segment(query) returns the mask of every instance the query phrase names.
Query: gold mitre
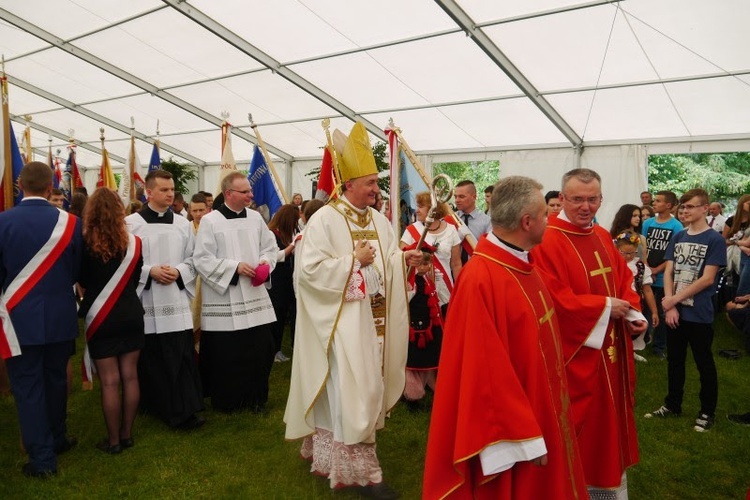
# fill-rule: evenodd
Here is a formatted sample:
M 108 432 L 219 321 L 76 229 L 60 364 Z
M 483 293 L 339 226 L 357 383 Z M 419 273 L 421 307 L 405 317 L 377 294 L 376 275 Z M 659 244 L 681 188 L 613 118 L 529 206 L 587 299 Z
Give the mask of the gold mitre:
M 341 178 L 341 182 L 345 182 L 352 179 L 378 173 L 369 138 L 366 128 L 361 122 L 356 122 L 348 137 L 338 129 L 334 130 L 332 140 L 338 157 L 338 161 Z

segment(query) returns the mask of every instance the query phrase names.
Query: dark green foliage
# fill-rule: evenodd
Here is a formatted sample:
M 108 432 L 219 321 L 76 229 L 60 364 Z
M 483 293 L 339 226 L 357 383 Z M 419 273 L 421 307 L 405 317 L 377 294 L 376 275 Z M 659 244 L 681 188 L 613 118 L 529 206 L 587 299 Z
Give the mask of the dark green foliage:
M 695 154 L 653 155 L 649 157 L 648 174 L 649 189 L 653 192 L 661 190 L 670 190 L 680 194 L 692 188 L 701 187 L 707 190 L 711 199 L 718 201 L 729 201 L 736 200 L 740 195 L 750 192 L 750 153 L 737 153 L 713 154 Z
M 185 195 L 189 192 L 187 184 L 191 181 L 198 179 L 196 167 L 192 165 L 179 163 L 172 156 L 167 160 L 162 160 L 161 165 L 161 169 L 168 171 L 173 175 L 175 187 L 175 191 Z

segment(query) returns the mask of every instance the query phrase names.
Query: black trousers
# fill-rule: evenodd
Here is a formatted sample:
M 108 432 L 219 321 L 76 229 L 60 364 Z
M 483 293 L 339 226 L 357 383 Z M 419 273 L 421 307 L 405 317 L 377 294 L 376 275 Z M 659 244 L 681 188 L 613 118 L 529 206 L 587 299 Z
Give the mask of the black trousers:
M 716 367 L 711 349 L 714 335 L 712 324 L 691 322 L 680 319 L 677 329 L 667 329 L 668 376 L 668 394 L 665 399 L 665 405 L 672 411 L 681 412 L 684 392 L 685 374 L 685 366 L 688 346 L 690 346 L 696 366 L 700 375 L 700 388 L 699 397 L 701 405 L 700 412 L 713 417 L 716 410 L 718 395 L 718 383 Z

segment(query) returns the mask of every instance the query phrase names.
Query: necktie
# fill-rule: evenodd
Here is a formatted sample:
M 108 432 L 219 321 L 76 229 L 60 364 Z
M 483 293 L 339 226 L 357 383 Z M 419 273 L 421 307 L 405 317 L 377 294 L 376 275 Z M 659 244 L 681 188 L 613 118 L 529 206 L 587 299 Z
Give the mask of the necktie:
M 709 227 L 713 228 L 713 225 L 715 220 L 715 216 L 712 216 L 710 221 L 709 223 Z
M 468 260 L 469 256 L 463 245 L 462 244 L 461 254 L 461 258 L 462 264 L 466 264 Z M 465 212 L 462 216 L 464 222 L 468 229 L 469 225 L 469 222 L 470 214 L 466 213 Z

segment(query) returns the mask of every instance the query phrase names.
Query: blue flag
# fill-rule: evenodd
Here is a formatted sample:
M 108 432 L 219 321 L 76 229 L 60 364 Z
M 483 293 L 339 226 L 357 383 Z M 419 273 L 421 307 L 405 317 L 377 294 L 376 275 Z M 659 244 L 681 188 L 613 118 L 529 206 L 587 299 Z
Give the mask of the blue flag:
M 148 169 L 149 172 L 160 169 L 161 165 L 159 145 L 159 141 L 155 141 L 153 147 Z
M 248 176 L 248 180 L 253 191 L 254 199 L 256 206 L 267 205 L 271 218 L 283 204 L 272 178 L 271 173 L 263 155 L 258 146 L 255 146 Z
M 17 206 L 23 198 L 23 194 L 20 190 L 18 183 L 21 171 L 24 165 L 20 150 L 13 129 L 12 122 L 9 122 L 10 137 L 11 143 L 12 173 L 13 178 L 14 202 L 14 206 Z
M 409 160 L 406 154 L 402 151 L 400 152 L 401 168 L 399 177 L 400 183 L 400 200 L 404 200 L 409 209 L 415 211 L 417 206 L 416 199 L 416 194 L 426 191 L 430 191 L 428 187 L 413 165 Z

